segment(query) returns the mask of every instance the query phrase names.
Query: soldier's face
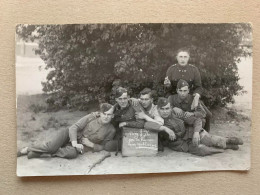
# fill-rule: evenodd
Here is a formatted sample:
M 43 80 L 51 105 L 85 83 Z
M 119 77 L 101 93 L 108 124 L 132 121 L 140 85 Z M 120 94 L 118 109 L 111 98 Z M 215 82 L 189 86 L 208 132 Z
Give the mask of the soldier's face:
M 116 98 L 116 102 L 118 103 L 121 108 L 126 108 L 128 105 L 128 97 L 127 93 L 123 93 L 120 97 Z
M 179 52 L 176 58 L 177 58 L 178 63 L 182 66 L 183 66 L 187 65 L 190 57 L 188 53 L 184 51 L 183 52 Z
M 170 116 L 171 112 L 171 106 L 169 102 L 167 105 L 160 108 L 158 108 L 158 111 L 160 115 L 162 118 L 166 118 Z
M 186 87 L 183 87 L 179 89 L 177 89 L 177 92 L 180 99 L 184 99 L 188 96 L 189 92 L 189 90 L 188 86 L 184 86 Z
M 113 114 L 113 108 L 111 108 L 111 109 L 105 112 L 101 112 L 100 117 L 102 123 L 105 124 L 110 123 L 114 115 Z
M 151 105 L 153 100 L 150 96 L 149 94 L 144 94 L 146 95 L 141 95 L 140 98 L 140 103 L 143 108 L 147 108 Z

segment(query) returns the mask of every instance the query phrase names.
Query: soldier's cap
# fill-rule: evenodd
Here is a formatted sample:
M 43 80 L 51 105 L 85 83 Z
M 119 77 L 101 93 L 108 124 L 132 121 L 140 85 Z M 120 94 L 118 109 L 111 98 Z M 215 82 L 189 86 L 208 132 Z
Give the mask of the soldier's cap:
M 104 113 L 105 112 L 106 112 L 112 108 L 113 106 L 111 104 L 105 103 L 101 103 L 100 106 L 100 112 Z
M 168 99 L 163 97 L 160 97 L 158 100 L 157 104 L 158 108 L 161 108 L 165 106 L 169 103 Z
M 188 86 L 189 88 L 189 85 L 187 81 L 182 79 L 180 79 L 177 84 L 177 89 L 181 89 L 183 87 Z
M 120 97 L 123 93 L 127 93 L 127 89 L 126 89 L 122 87 L 118 87 L 115 94 L 115 98 L 116 98 Z

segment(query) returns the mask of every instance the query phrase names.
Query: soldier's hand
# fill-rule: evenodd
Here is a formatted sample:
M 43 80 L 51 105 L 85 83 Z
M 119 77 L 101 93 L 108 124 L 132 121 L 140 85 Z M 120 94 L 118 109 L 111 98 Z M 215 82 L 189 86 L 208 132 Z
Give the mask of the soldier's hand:
M 71 146 L 75 147 L 78 152 L 82 154 L 83 152 L 84 146 L 81 144 L 75 144 Z
M 165 132 L 168 133 L 169 137 L 170 140 L 174 141 L 176 139 L 176 135 L 175 134 L 171 129 L 167 128 L 165 128 Z
M 194 113 L 190 112 L 186 112 L 185 111 L 184 116 L 185 119 L 190 117 L 194 115 Z
M 164 81 L 164 84 L 166 87 L 170 87 L 171 85 L 171 83 L 168 77 L 169 76 L 167 76 Z
M 126 126 L 126 122 L 122 122 L 120 123 L 119 124 L 119 128 L 121 128 L 125 126 Z
M 93 148 L 94 147 L 94 143 L 93 143 L 87 138 L 82 138 L 82 144 L 88 147 Z
M 175 114 L 176 114 L 178 118 L 182 118 L 183 116 L 183 110 L 179 108 L 175 107 L 174 106 L 173 110 Z
M 194 132 L 192 140 L 192 142 L 194 146 L 198 146 L 200 143 L 200 136 L 199 132 Z
M 191 110 L 195 110 L 198 106 L 199 100 L 199 96 L 197 93 L 194 97 L 191 107 Z
M 135 107 L 137 107 L 139 104 L 139 100 L 135 98 L 130 98 L 131 104 Z

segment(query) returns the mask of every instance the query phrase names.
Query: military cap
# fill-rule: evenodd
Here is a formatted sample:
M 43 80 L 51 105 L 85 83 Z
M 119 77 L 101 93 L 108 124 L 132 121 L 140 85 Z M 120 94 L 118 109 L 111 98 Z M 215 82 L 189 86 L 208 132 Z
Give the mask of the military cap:
M 111 104 L 106 103 L 102 103 L 101 105 L 100 103 L 100 112 L 104 112 L 103 113 L 108 111 L 109 110 L 113 107 Z
M 157 105 L 160 109 L 161 108 L 165 106 L 169 103 L 168 99 L 163 97 L 160 97 L 158 100 Z
M 115 94 L 115 98 L 117 98 L 121 96 L 122 96 L 123 93 L 127 93 L 127 89 L 126 89 L 122 87 L 118 87 Z
M 183 87 L 188 86 L 189 88 L 189 85 L 187 81 L 182 79 L 180 79 L 177 84 L 177 89 L 181 89 Z

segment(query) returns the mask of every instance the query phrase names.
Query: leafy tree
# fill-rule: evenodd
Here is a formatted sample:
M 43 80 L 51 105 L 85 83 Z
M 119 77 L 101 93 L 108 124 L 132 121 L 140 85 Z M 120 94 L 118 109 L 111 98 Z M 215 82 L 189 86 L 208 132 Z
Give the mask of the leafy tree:
M 51 96 L 47 101 L 50 105 L 56 107 L 65 106 L 86 109 L 87 102 L 96 101 L 113 101 L 114 97 L 113 95 L 117 86 L 123 86 L 129 89 L 131 95 L 135 96 L 145 87 L 149 87 L 157 91 L 158 96 L 164 96 L 164 91 L 163 82 L 167 68 L 172 64 L 176 62 L 175 53 L 180 47 L 188 47 L 191 52 L 191 63 L 195 64 L 200 70 L 203 86 L 205 88 L 204 99 L 208 106 L 223 106 L 230 102 L 233 102 L 233 96 L 244 92 L 242 87 L 238 84 L 239 76 L 237 70 L 237 65 L 240 57 L 251 55 L 250 52 L 241 46 L 246 36 L 249 37 L 249 45 L 251 45 L 250 38 L 251 26 L 247 24 L 90 24 L 84 25 L 80 24 L 78 25 L 18 25 L 16 31 L 19 36 L 25 40 L 38 41 L 40 47 L 36 51 L 46 64 L 46 69 L 50 70 L 46 82 L 42 83 L 44 92 L 51 94 Z

